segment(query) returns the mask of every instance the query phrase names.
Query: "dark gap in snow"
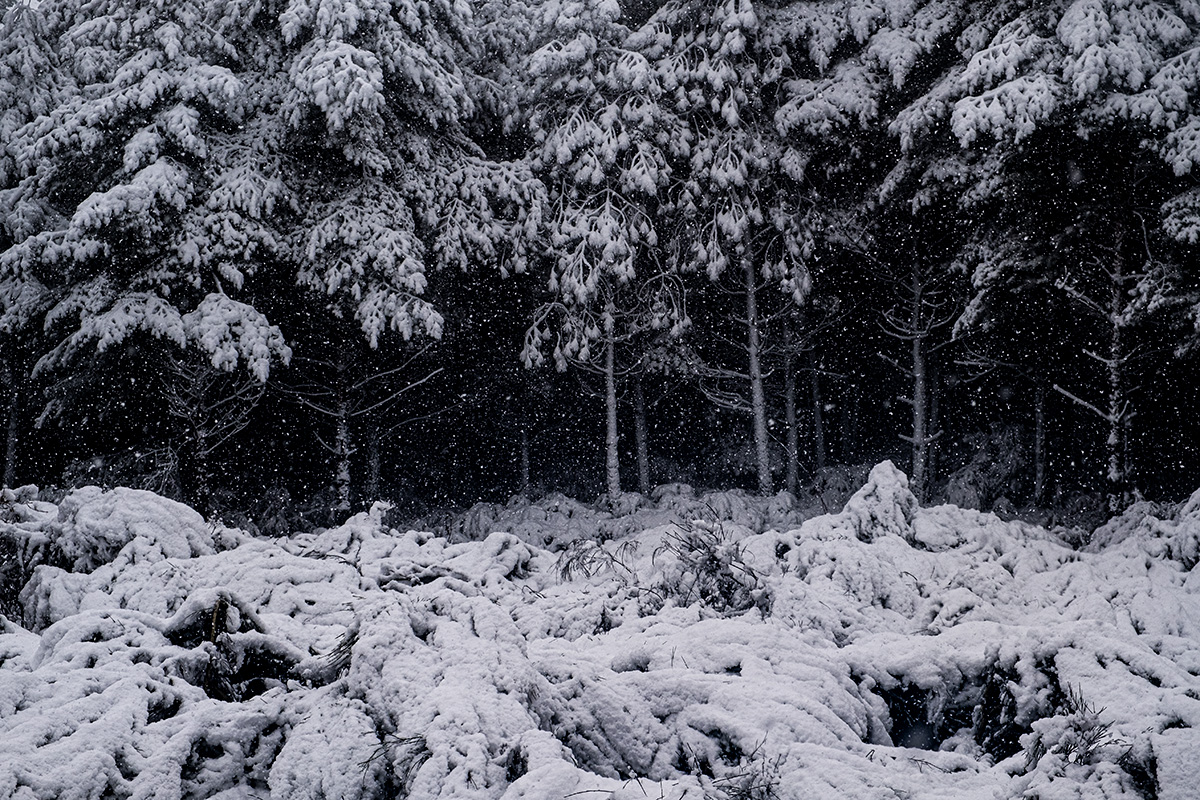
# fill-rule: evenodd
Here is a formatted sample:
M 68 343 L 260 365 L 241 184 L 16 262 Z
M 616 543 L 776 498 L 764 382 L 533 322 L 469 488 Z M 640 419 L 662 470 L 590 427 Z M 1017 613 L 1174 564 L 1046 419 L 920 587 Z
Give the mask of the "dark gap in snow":
M 1118 764 L 1132 780 L 1135 788 L 1145 800 L 1158 800 L 1159 782 L 1157 772 L 1157 761 L 1152 752 L 1144 761 L 1134 757 L 1132 748 L 1118 758 Z
M 722 762 L 730 766 L 738 766 L 747 755 L 734 739 L 723 730 L 718 729 L 708 732 L 708 736 L 716 742 L 718 747 L 718 754 Z
M 895 746 L 935 750 L 940 743 L 937 720 L 930 720 L 929 709 L 931 693 L 913 685 L 904 685 L 900 687 L 880 692 L 888 708 L 892 723 L 889 732 Z
M 677 771 L 683 774 L 700 775 L 710 779 L 714 778 L 715 774 L 711 762 L 705 752 L 697 753 L 680 740 L 675 760 L 672 766 Z
M 880 690 L 879 694 L 886 704 L 891 722 L 888 733 L 895 746 L 937 751 L 957 736 L 970 736 L 983 752 L 1000 761 L 1021 751 L 1020 737 L 1031 730 L 1027 725 L 1017 723 L 1016 704 L 1008 684 L 1010 676 L 1001 671 L 991 670 L 984 679 L 969 680 L 956 687 L 939 687 L 928 689 L 906 683 L 891 689 Z
M 1000 670 L 991 670 L 984 683 L 981 700 L 976 713 L 974 727 L 975 740 L 985 751 L 1000 761 L 1021 751 L 1020 737 L 1029 731 L 1028 727 L 1017 724 L 1016 703 L 1008 683 L 1011 676 Z
M 525 775 L 528 770 L 528 757 L 521 745 L 517 744 L 508 750 L 504 761 L 505 769 L 505 778 L 507 782 L 512 783 Z
M 152 695 L 152 699 L 147 709 L 147 724 L 153 724 L 174 717 L 180 710 L 182 706 L 182 700 L 177 694 L 166 697 L 156 693 Z

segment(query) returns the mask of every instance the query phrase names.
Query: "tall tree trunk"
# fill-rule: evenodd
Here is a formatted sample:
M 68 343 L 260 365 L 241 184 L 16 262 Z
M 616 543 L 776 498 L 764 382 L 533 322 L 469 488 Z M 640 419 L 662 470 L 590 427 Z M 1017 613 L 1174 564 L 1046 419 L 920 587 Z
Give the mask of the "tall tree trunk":
M 1106 445 L 1108 459 L 1107 490 L 1109 511 L 1113 514 L 1121 512 L 1131 499 L 1132 471 L 1129 461 L 1128 440 L 1131 415 L 1124 372 L 1125 358 L 1122 324 L 1126 301 L 1124 264 L 1124 229 L 1119 227 L 1114 249 L 1108 314 L 1110 333 L 1109 356 L 1104 360 L 1108 375 L 1108 419 L 1109 429 Z
M 351 456 L 353 451 L 350 427 L 350 411 L 347 401 L 343 398 L 339 398 L 337 406 L 335 443 L 334 444 L 335 470 L 334 480 L 335 498 L 335 510 L 340 515 L 348 514 L 351 508 Z
M 927 439 L 926 484 L 932 484 L 939 473 L 939 446 L 940 418 L 939 414 L 940 406 L 940 377 L 936 363 L 931 363 L 927 358 L 927 402 L 928 412 L 927 429 L 930 433 Z
M 787 461 L 786 486 L 787 491 L 794 496 L 798 491 L 799 460 L 798 456 L 799 438 L 797 414 L 797 398 L 796 373 L 792 348 L 792 336 L 790 328 L 785 328 L 784 363 L 785 391 L 785 414 Z
M 3 475 L 0 481 L 0 486 L 11 487 L 15 484 L 16 467 L 20 402 L 20 387 L 16 368 L 10 363 L 5 363 L 5 369 L 9 389 L 7 407 L 6 439 Z
M 531 446 L 528 419 L 522 421 L 520 432 L 520 494 L 526 497 L 530 495 L 531 471 Z
M 1046 402 L 1047 394 L 1045 382 L 1039 380 L 1036 385 L 1035 394 L 1034 468 L 1034 483 L 1032 501 L 1035 506 L 1039 506 L 1044 502 L 1047 465 L 1046 442 Z
M 810 353 L 809 360 L 812 401 L 814 463 L 817 471 L 823 470 L 826 465 L 826 448 L 823 409 L 823 396 L 821 390 L 820 375 L 815 355 Z
M 911 488 L 918 501 L 924 501 L 928 449 L 927 426 L 928 418 L 927 395 L 927 382 L 928 376 L 924 337 L 921 333 L 924 322 L 924 300 L 919 272 L 914 267 L 911 286 L 912 300 L 910 324 L 912 335 L 911 345 L 913 389 L 912 405 L 913 433 L 911 438 L 912 458 Z
M 198 433 L 196 437 L 196 446 L 192 448 L 190 470 L 194 483 L 194 498 L 189 499 L 190 504 L 209 518 L 217 513 L 213 500 L 212 479 L 208 454 L 204 450 Z
M 859 415 L 861 400 L 861 396 L 856 384 L 850 383 L 842 393 L 841 415 L 842 419 L 841 426 L 841 459 L 844 464 L 854 464 L 858 456 L 859 438 Z
M 378 432 L 373 427 L 367 437 L 367 472 L 364 484 L 364 491 L 365 499 L 372 502 L 381 498 L 381 451 Z
M 606 428 L 606 483 L 609 497 L 614 499 L 621 494 L 619 467 L 619 444 L 615 363 L 615 345 L 613 333 L 610 331 L 605 334 L 605 372 Z
M 349 394 L 353 357 L 351 340 L 347 337 L 339 337 L 335 355 L 333 392 L 334 396 L 333 412 L 335 431 L 332 453 L 334 460 L 333 486 L 335 499 L 333 510 L 340 521 L 349 515 L 351 510 L 352 482 L 352 457 L 355 451 L 351 426 L 354 411 Z
M 770 467 L 765 393 L 760 358 L 761 347 L 756 292 L 756 277 L 753 265 L 748 259 L 744 266 L 745 276 L 747 323 L 748 333 L 747 344 L 754 438 L 755 443 L 759 494 L 769 496 L 773 491 Z
M 650 474 L 648 452 L 648 431 L 646 409 L 642 377 L 639 372 L 634 378 L 635 422 L 635 437 L 638 473 L 639 491 L 644 495 L 648 495 L 650 491 Z

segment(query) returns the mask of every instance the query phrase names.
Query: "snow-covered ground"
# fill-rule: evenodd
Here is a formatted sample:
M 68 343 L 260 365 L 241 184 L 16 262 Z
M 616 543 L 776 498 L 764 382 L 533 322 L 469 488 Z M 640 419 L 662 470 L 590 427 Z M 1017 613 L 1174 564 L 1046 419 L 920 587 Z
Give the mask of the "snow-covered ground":
M 55 506 L 27 492 L 6 492 L 0 503 L 1 586 L 0 681 L 0 798 L 581 798 L 877 799 L 1144 798 L 1187 800 L 1200 796 L 1200 493 L 1177 509 L 1140 504 L 1074 549 L 1055 532 L 950 506 L 919 509 L 901 472 L 884 462 L 841 512 L 804 520 L 785 503 L 668 487 L 613 514 L 559 499 L 478 509 L 436 534 L 388 530 L 379 507 L 336 528 L 270 541 L 208 523 L 192 510 L 143 491 L 80 489 Z

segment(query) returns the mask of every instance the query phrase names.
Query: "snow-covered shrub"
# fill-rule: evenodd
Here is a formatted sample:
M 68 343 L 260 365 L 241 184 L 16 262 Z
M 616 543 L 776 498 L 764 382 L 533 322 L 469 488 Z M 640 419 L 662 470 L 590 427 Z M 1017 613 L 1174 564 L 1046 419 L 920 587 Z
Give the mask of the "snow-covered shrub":
M 697 521 L 689 525 L 676 525 L 666 536 L 654 556 L 664 562 L 656 589 L 662 595 L 683 606 L 698 602 L 721 613 L 739 613 L 757 606 L 766 614 L 769 610 L 770 600 L 754 567 L 746 562 L 739 536 L 728 533 L 722 524 Z
M 1138 759 L 1133 745 L 1113 734 L 1113 719 L 1103 719 L 1104 711 L 1086 700 L 1080 687 L 1068 686 L 1054 714 L 1033 723 L 1031 732 L 1022 737 L 1025 757 L 1024 797 L 1046 800 L 1069 797 L 1094 797 L 1116 800 L 1123 797 L 1132 800 L 1158 796 L 1153 757 Z
M 38 490 L 36 486 L 25 486 L 14 489 L 0 486 L 0 616 L 21 619 L 21 614 L 18 596 L 22 588 L 32 575 L 34 568 L 45 559 L 47 541 L 37 525 L 38 516 L 46 516 L 45 510 L 40 515 L 37 506 Z
M 1024 737 L 1027 770 L 1033 770 L 1047 754 L 1066 764 L 1093 764 L 1104 758 L 1115 761 L 1129 746 L 1113 737 L 1111 721 L 1102 721 L 1099 710 L 1085 699 L 1080 688 L 1069 685 L 1055 715 L 1032 723 L 1032 732 Z
M 635 573 L 629 565 L 629 558 L 639 546 L 636 541 L 630 540 L 613 547 L 605 547 L 600 543 L 589 540 L 577 540 L 563 550 L 558 557 L 557 567 L 560 578 L 565 581 L 581 576 L 590 578 L 602 572 L 608 572 L 618 576 L 634 577 Z
M 892 534 L 910 540 L 913 532 L 912 525 L 918 506 L 917 499 L 910 490 L 907 477 L 889 461 L 884 461 L 872 469 L 866 482 L 847 502 L 841 516 L 849 522 L 856 536 L 863 541 L 871 541 L 884 534 Z
M 714 800 L 778 800 L 781 782 L 780 770 L 783 760 L 782 756 L 767 758 L 756 751 L 748 755 L 745 766 L 712 782 Z

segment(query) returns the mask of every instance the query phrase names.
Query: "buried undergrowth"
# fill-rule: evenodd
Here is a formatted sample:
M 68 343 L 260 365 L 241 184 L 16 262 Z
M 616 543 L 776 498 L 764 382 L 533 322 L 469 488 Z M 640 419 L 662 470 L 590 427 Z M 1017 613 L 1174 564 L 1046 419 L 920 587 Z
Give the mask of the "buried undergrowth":
M 553 548 L 529 544 L 567 531 L 493 532 L 469 541 L 389 529 L 380 515 L 360 514 L 340 527 L 269 541 L 209 525 L 186 509 L 144 493 L 80 491 L 61 506 L 31 502 L 0 520 L 7 541 L 59 549 L 63 557 L 36 563 L 19 597 L 20 615 L 0 629 L 0 786 L 23 798 L 151 796 L 163 784 L 177 797 L 266 796 L 287 800 L 406 798 L 413 800 L 542 800 L 661 797 L 671 800 L 804 800 L 826 798 L 1166 800 L 1187 795 L 1199 718 L 1200 610 L 1194 566 L 1200 511 L 1115 525 L 1083 550 L 1070 549 L 1049 531 L 951 507 L 918 508 L 901 473 L 882 464 L 845 512 L 776 531 L 725 519 L 685 524 L 667 520 L 617 538 Z M 563 513 L 561 526 L 591 523 Z
M 1117 776 L 1116 784 L 1129 791 L 1126 796 L 1157 800 L 1156 760 L 1151 748 L 1138 748 L 1115 732 L 1113 719 L 1105 717 L 1105 709 L 1090 701 L 1081 685 L 1060 685 L 1053 667 L 1044 663 L 1022 677 L 1015 669 L 989 668 L 984 675 L 952 687 L 922 688 L 908 682 L 875 691 L 887 707 L 889 743 L 899 748 L 966 753 L 995 764 L 1018 758 L 1014 771 L 1027 777 L 1030 787 L 1023 796 L 1029 798 L 1043 797 L 1046 785 L 1059 781 L 1082 783 L 1084 775 L 1099 772 Z M 1018 694 L 1029 696 L 1029 683 L 1038 684 L 1040 701 L 1033 705 L 1018 703 Z

